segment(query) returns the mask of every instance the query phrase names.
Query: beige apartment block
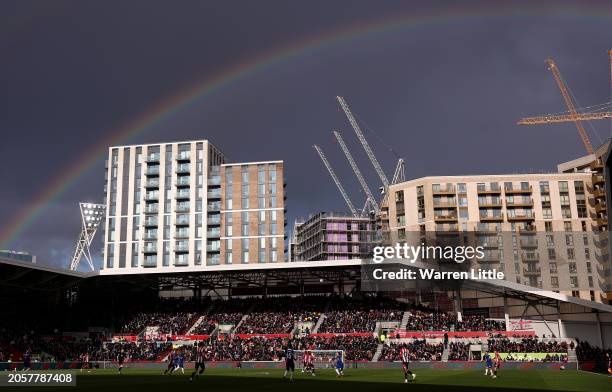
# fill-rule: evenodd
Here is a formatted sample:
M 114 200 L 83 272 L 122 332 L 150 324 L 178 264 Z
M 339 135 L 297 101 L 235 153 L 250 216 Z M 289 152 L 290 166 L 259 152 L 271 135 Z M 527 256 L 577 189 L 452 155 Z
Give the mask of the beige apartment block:
M 609 273 L 607 250 L 607 231 L 601 231 L 593 193 L 596 189 L 593 183 L 594 174 L 589 171 L 543 174 L 448 176 L 425 177 L 393 185 L 389 189 L 388 210 L 389 242 L 402 242 L 418 231 L 424 238 L 429 235 L 442 236 L 456 233 L 459 237 L 469 233 L 485 250 L 485 257 L 477 261 L 480 267 L 501 269 L 508 280 L 542 289 L 560 291 L 574 296 L 601 302 L 605 297 Z

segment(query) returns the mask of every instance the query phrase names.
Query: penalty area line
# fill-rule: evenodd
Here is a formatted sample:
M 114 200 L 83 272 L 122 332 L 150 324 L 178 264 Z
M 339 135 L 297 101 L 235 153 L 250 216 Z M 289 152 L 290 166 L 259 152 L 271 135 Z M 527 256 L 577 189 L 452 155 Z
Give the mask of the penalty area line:
M 602 376 L 608 377 L 610 376 L 604 373 L 600 373 L 578 369 L 578 372 L 581 372 L 589 374 L 597 375 Z

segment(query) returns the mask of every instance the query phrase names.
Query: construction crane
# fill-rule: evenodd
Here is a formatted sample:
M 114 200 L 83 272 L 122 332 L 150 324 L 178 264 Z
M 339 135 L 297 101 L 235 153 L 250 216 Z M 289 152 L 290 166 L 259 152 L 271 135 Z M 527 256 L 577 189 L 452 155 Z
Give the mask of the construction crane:
M 579 134 L 586 149 L 589 155 L 593 153 L 593 148 L 588 136 L 583 126 L 581 121 L 586 120 L 590 120 L 612 118 L 612 112 L 578 113 L 558 68 L 552 58 L 545 59 L 548 68 L 552 73 L 567 107 L 569 114 L 533 117 L 520 119 L 518 124 L 525 125 L 547 123 L 564 122 L 573 121 L 578 129 Z M 612 56 L 612 50 L 608 53 Z M 612 73 L 612 64 L 611 71 Z
M 322 150 L 316 145 L 313 145 L 314 149 L 316 150 L 329 173 L 341 194 L 354 217 L 360 216 L 354 206 L 345 190 L 330 164 Z
M 587 113 L 574 115 L 569 114 L 553 115 L 547 115 L 523 118 L 516 123 L 522 125 L 530 125 L 548 123 L 558 123 L 574 121 L 602 120 L 603 119 L 612 118 L 612 112 L 595 112 L 591 113 Z
M 334 136 L 335 136 L 349 163 L 353 171 L 366 195 L 367 200 L 374 209 L 376 213 L 379 213 L 380 209 L 369 187 L 351 154 L 341 135 L 338 131 L 333 131 Z
M 363 133 L 346 102 L 343 97 L 337 96 L 337 99 L 351 125 L 370 160 L 374 168 L 383 184 L 385 191 L 389 185 L 389 181 L 381 166 L 376 158 Z
M 612 49 L 610 49 L 608 53 L 609 53 L 609 59 L 610 69 L 610 73 L 611 79 L 610 77 L 611 86 L 612 88 Z
M 588 153 L 591 154 L 593 153 L 593 149 L 590 141 L 582 124 L 580 119 L 578 118 L 578 114 L 565 84 L 562 78 L 559 70 L 552 58 L 547 58 L 546 62 L 559 88 L 564 100 L 568 110 L 571 116 L 572 116 L 584 145 Z
M 403 158 L 399 158 L 398 161 L 394 174 L 392 181 L 392 184 L 395 184 L 400 183 L 405 181 L 405 162 Z

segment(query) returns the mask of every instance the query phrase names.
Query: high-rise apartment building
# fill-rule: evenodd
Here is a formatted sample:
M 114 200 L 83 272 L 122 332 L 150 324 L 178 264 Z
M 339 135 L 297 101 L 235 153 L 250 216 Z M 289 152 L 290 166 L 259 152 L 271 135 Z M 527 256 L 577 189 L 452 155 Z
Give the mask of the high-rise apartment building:
M 108 156 L 105 189 L 107 212 L 104 237 L 103 274 L 191 271 L 205 270 L 210 266 L 222 264 L 269 262 L 284 262 L 284 182 L 282 161 L 226 164 L 224 155 L 206 140 L 196 141 L 110 147 Z
M 608 260 L 607 231 L 602 231 L 601 216 L 597 212 L 595 172 L 577 172 L 546 174 L 461 176 L 426 177 L 393 185 L 389 187 L 388 220 L 390 242 L 402 242 L 415 233 L 448 235 L 448 232 L 471 233 L 485 249 L 485 257 L 478 261 L 484 267 L 493 267 L 503 270 L 507 280 L 543 289 L 559 291 L 589 300 L 605 301 L 609 285 L 610 265 Z

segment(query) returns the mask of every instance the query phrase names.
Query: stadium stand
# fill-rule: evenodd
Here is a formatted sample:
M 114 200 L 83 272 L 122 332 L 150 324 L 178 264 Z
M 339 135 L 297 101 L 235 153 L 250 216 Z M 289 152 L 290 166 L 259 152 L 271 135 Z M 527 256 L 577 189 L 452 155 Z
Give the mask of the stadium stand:
M 424 339 L 422 340 L 416 340 L 405 343 L 409 351 L 411 361 L 441 361 L 444 348 L 443 343 L 429 343 Z M 385 344 L 379 361 L 400 361 L 400 350 L 403 344 L 404 343 L 392 343 L 390 344 Z
M 528 337 L 516 340 L 511 340 L 507 338 L 496 338 L 488 339 L 488 347 L 491 352 L 495 351 L 507 353 L 565 353 L 567 354 L 569 346 L 564 340 L 563 342 L 540 340 L 535 337 Z

